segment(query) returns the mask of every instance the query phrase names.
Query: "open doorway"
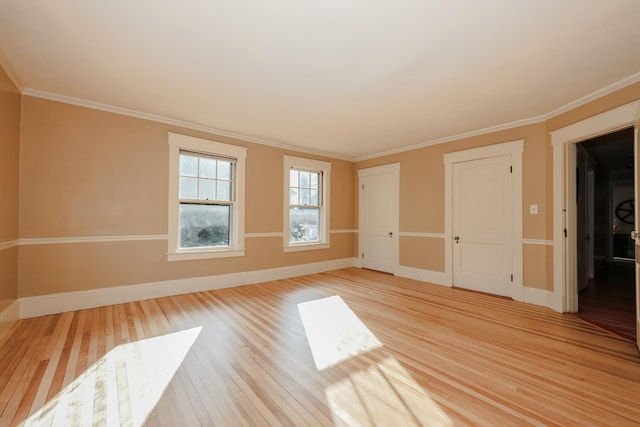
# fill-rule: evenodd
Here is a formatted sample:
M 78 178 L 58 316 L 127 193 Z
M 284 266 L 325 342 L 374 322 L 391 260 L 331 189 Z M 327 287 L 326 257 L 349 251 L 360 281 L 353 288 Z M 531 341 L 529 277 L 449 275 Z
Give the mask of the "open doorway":
M 579 143 L 576 147 L 576 242 L 578 299 L 578 316 L 635 342 L 636 336 L 635 291 L 635 246 L 629 235 L 634 229 L 635 202 L 634 177 L 634 128 L 628 128 Z

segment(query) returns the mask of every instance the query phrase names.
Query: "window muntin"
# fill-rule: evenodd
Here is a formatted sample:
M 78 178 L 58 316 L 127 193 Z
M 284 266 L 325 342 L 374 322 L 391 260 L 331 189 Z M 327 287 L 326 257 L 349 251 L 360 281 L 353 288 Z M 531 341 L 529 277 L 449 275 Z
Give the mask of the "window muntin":
M 232 216 L 234 200 L 233 182 L 233 175 L 236 159 L 224 159 L 187 151 L 181 150 L 180 155 L 179 178 L 179 229 L 180 233 L 179 248 L 210 247 L 228 247 L 232 239 Z

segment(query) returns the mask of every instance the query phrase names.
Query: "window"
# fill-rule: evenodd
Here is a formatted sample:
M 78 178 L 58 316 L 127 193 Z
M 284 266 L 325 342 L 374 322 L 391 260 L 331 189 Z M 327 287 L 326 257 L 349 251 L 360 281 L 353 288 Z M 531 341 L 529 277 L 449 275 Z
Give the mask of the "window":
M 168 257 L 169 261 L 180 260 L 238 256 L 244 255 L 244 169 L 246 148 L 170 133 L 169 137 L 170 153 L 169 222 L 169 239 Z
M 284 224 L 284 245 L 285 251 L 292 251 L 329 248 L 329 188 L 331 164 L 326 162 L 288 156 L 284 156 L 285 195 Z

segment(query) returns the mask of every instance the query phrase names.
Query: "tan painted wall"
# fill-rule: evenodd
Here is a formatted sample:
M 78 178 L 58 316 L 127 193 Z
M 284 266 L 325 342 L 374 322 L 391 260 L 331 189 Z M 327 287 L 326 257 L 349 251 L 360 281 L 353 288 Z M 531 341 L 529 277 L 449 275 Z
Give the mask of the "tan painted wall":
M 357 169 L 396 162 L 400 163 L 400 232 L 435 233 L 444 233 L 445 224 L 444 191 L 445 179 L 443 154 L 500 143 L 524 139 L 523 170 L 523 238 L 528 239 L 552 239 L 552 213 L 550 208 L 552 201 L 552 152 L 547 140 L 546 127 L 544 123 L 538 123 L 442 144 L 435 145 L 374 159 L 358 162 Z M 442 272 L 444 271 L 444 240 L 437 244 L 433 242 L 434 238 L 407 237 L 400 239 L 400 265 Z M 539 288 L 549 288 L 546 279 L 535 276 L 527 276 L 524 285 Z M 532 262 L 539 268 L 537 259 L 524 256 L 524 269 L 533 268 Z M 539 214 L 530 216 L 528 206 L 534 203 L 539 205 Z
M 355 163 L 307 155 L 143 120 L 30 97 L 23 97 L 20 172 L 20 238 L 148 234 L 167 234 L 167 131 L 175 132 L 248 147 L 247 168 L 246 233 L 266 233 L 282 231 L 282 154 L 292 154 L 332 161 L 331 229 L 335 230 L 356 229 L 358 214 L 357 169 L 396 162 L 401 163 L 400 232 L 444 233 L 444 169 L 443 154 L 498 143 L 524 139 L 523 174 L 523 238 L 551 241 L 553 232 L 552 209 L 552 151 L 548 132 L 640 98 L 640 84 L 636 84 L 546 121 Z M 19 252 L 19 296 L 26 296 L 261 269 L 357 256 L 357 236 L 353 234 L 333 234 L 331 250 L 283 254 L 280 238 L 246 238 L 247 255 L 242 258 L 167 263 L 165 256 L 166 243 L 162 241 L 21 246 Z M 403 236 L 400 240 L 400 265 L 436 271 L 444 271 L 444 245 L 442 239 Z M 551 246 L 524 244 L 524 286 L 551 290 L 553 266 Z M 539 205 L 539 214 L 530 216 L 528 206 L 535 203 Z
M 17 240 L 18 236 L 18 178 L 21 98 L 19 92 L 2 68 L 0 66 L 0 243 Z M 3 310 L 17 298 L 17 270 L 18 262 L 17 257 L 18 247 L 12 247 L 0 251 L 0 312 Z
M 493 144 L 524 139 L 523 168 L 523 239 L 553 240 L 553 155 L 549 132 L 633 101 L 640 99 L 640 82 L 540 123 L 505 130 L 358 162 L 355 170 L 363 168 L 398 162 L 401 166 L 400 211 L 400 232 L 444 233 L 444 169 L 443 154 Z M 433 238 L 403 237 L 400 241 L 400 265 L 440 272 L 444 271 L 444 244 L 436 245 Z M 553 246 L 525 244 L 523 248 L 523 282 L 526 287 L 553 290 Z M 538 204 L 539 214 L 529 215 L 529 204 Z
M 246 204 L 246 233 L 266 233 L 283 231 L 283 153 L 331 161 L 331 229 L 353 229 L 355 174 L 353 162 L 307 155 L 203 133 L 102 111 L 26 96 L 23 100 L 23 123 L 20 166 L 20 237 L 30 238 L 166 234 L 167 230 L 169 131 L 247 147 Z M 166 262 L 167 241 L 139 241 L 75 244 L 25 245 L 20 246 L 20 297 L 29 296 L 254 270 L 351 257 L 355 255 L 355 234 L 331 234 L 331 249 L 283 254 L 281 238 L 246 238 L 246 257 L 209 260 Z

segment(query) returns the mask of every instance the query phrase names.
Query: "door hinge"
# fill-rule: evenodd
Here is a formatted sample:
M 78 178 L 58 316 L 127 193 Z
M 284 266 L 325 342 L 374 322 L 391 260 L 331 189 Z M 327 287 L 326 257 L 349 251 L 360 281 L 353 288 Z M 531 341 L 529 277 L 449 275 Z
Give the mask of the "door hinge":
M 510 173 L 513 173 L 513 166 L 510 166 Z
M 363 183 L 361 188 L 363 189 L 361 190 L 364 190 L 365 186 Z
M 564 234 L 565 239 L 567 236 L 567 228 L 564 228 L 563 232 Z
M 511 282 L 513 282 L 513 278 L 514 280 L 513 275 L 514 274 L 511 274 L 510 277 Z
M 362 252 L 361 257 L 363 260 L 364 258 L 364 252 Z

